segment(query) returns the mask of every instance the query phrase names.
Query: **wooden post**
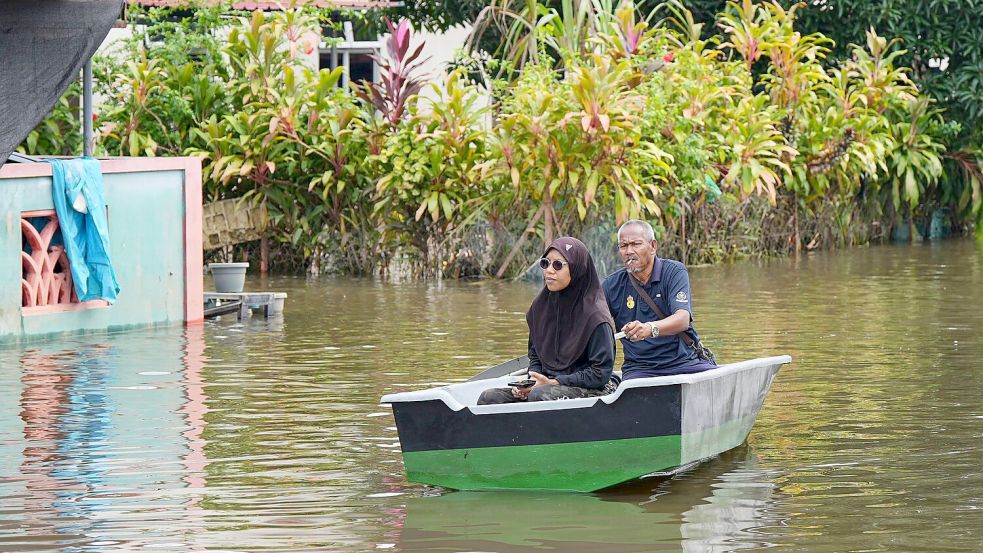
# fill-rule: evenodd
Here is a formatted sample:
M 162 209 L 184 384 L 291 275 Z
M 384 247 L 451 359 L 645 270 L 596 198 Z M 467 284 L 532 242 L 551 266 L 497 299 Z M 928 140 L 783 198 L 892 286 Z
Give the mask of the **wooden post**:
M 794 227 L 795 253 L 798 257 L 801 252 L 801 240 L 798 217 L 798 200 L 794 198 L 794 211 L 793 215 Z
M 681 227 L 682 249 L 682 261 L 685 266 L 688 262 L 687 257 L 688 249 L 687 244 L 686 221 L 686 214 L 684 209 L 681 215 Z
M 260 241 L 260 273 L 266 275 L 269 271 L 269 240 L 265 235 Z

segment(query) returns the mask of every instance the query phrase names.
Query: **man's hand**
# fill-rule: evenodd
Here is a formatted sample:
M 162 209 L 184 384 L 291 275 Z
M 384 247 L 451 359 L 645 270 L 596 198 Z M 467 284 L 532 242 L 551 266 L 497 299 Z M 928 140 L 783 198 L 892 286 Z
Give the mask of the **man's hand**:
M 652 332 L 650 326 L 646 323 L 636 320 L 626 324 L 622 329 L 626 338 L 633 342 L 640 341 L 652 337 Z

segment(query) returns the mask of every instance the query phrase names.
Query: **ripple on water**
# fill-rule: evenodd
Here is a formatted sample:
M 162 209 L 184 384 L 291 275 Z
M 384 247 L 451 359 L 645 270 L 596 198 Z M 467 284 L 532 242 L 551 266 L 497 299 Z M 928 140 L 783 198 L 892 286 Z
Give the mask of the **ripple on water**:
M 520 283 L 403 283 L 388 286 L 372 280 L 284 278 L 250 284 L 289 292 L 283 319 L 208 322 L 203 328 L 170 328 L 86 336 L 0 349 L 0 543 L 0 550 L 132 551 L 139 550 L 280 551 L 531 551 L 724 551 L 773 548 L 805 551 L 978 549 L 983 447 L 980 404 L 983 310 L 983 264 L 975 247 L 953 242 L 912 247 L 884 247 L 690 270 L 698 329 L 726 361 L 788 352 L 795 360 L 779 374 L 746 445 L 670 478 L 656 477 L 596 494 L 482 493 L 453 492 L 406 482 L 391 410 L 379 401 L 383 394 L 464 380 L 483 368 L 525 353 L 524 312 L 538 288 Z

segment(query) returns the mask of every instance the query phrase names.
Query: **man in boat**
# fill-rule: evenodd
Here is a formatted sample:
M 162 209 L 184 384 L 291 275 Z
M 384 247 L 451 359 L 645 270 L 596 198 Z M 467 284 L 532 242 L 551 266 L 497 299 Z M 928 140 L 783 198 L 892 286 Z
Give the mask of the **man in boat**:
M 642 220 L 631 220 L 624 223 L 618 231 L 619 256 L 625 266 L 604 279 L 603 288 L 616 329 L 620 329 L 626 334 L 622 342 L 624 350 L 623 379 L 691 373 L 707 370 L 716 367 L 710 352 L 704 349 L 693 326 L 692 301 L 687 269 L 681 262 L 657 257 L 657 243 L 652 225 Z

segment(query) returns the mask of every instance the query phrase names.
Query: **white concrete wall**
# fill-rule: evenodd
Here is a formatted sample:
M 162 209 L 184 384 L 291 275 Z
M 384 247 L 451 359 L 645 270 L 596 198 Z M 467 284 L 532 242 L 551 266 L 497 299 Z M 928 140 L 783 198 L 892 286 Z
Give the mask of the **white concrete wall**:
M 458 26 L 441 33 L 429 33 L 425 32 L 419 33 L 414 41 L 414 47 L 420 39 L 426 41 L 421 57 L 430 59 L 422 68 L 433 77 L 438 77 L 444 73 L 449 62 L 453 60 L 457 51 L 463 48 L 468 35 L 471 30 L 471 26 Z

